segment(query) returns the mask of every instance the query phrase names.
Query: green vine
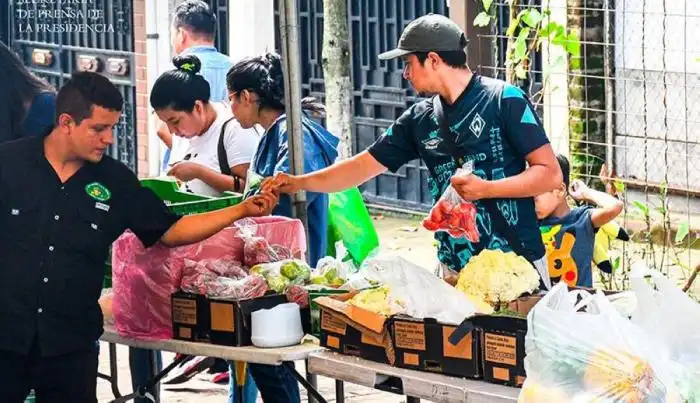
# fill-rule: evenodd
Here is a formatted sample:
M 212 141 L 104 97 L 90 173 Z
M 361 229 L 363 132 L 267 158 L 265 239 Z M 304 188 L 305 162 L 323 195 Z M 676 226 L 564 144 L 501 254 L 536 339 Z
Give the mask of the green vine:
M 548 42 L 552 45 L 560 47 L 573 56 L 578 56 L 580 52 L 580 42 L 574 34 L 567 31 L 565 26 L 551 19 L 551 10 L 547 7 L 524 7 L 515 0 L 504 0 L 509 8 L 509 23 L 506 31 L 507 43 L 505 67 L 506 67 L 506 81 L 515 85 L 517 79 L 525 80 L 530 71 L 532 54 L 540 50 L 543 43 Z M 482 5 L 483 9 L 474 19 L 473 25 L 477 27 L 486 27 L 497 22 L 495 14 L 497 6 L 494 5 L 493 0 L 475 0 Z M 565 56 L 560 56 L 552 63 L 544 68 L 544 79 L 547 79 L 551 70 L 562 65 L 566 60 Z

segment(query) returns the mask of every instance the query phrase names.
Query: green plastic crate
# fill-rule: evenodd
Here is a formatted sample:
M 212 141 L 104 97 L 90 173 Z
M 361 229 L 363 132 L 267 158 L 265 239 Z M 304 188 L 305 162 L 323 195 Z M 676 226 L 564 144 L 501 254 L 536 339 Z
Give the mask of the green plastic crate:
M 179 190 L 177 183 L 174 179 L 166 178 L 150 178 L 141 180 L 142 185 L 152 190 L 162 200 L 168 205 L 171 211 L 179 215 L 185 215 L 202 213 L 220 209 L 235 205 L 241 202 L 243 195 L 239 193 L 229 192 L 224 192 L 224 196 L 220 197 L 212 197 L 184 192 Z

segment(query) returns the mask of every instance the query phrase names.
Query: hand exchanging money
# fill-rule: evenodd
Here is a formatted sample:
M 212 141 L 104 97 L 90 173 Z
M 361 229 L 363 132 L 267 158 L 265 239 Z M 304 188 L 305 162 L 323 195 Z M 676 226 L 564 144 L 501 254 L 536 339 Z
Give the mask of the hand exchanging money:
M 273 192 L 268 192 L 264 191 L 249 198 L 242 202 L 242 205 L 245 210 L 245 216 L 256 217 L 271 215 L 272 210 L 277 206 L 279 199 L 278 195 Z
M 278 194 L 283 193 L 288 194 L 292 194 L 296 193 L 302 189 L 301 182 L 299 177 L 280 172 L 273 177 L 267 178 L 262 182 L 261 187 L 262 192 L 272 192 Z

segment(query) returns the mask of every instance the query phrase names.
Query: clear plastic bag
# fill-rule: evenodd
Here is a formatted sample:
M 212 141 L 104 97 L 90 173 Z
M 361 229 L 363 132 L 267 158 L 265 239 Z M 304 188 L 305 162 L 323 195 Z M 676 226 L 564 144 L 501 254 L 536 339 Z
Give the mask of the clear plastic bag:
M 657 345 L 659 353 L 668 354 L 671 360 L 679 366 L 675 377 L 676 385 L 687 402 L 700 402 L 700 304 L 693 300 L 670 280 L 658 271 L 650 270 L 644 264 L 635 266 L 630 277 L 631 287 L 637 298 L 637 309 L 632 313 L 631 321 L 641 327 Z M 654 287 L 644 278 L 648 276 Z
M 349 276 L 346 281 L 339 289 L 344 290 L 353 291 L 357 291 L 366 289 L 371 287 L 376 284 L 374 284 L 369 280 L 364 272 L 360 271 L 361 272 L 354 273 Z
M 296 303 L 303 309 L 309 307 L 309 291 L 302 286 L 295 284 L 291 284 L 286 288 L 285 293 L 288 301 Z
M 564 402 L 680 402 L 680 395 L 673 382 L 674 366 L 640 327 L 621 316 L 602 293 L 591 294 L 584 290 L 569 291 L 565 283 L 559 283 L 529 312 L 525 364 L 527 376 L 519 401 L 523 403 L 551 401 Z
M 260 276 L 253 275 L 236 279 L 224 277 L 217 277 L 207 283 L 205 291 L 206 295 L 211 298 L 221 298 L 239 300 L 243 300 L 252 299 L 264 296 L 268 288 L 267 282 Z
M 315 285 L 319 285 L 336 288 L 344 285 L 350 273 L 356 271 L 355 266 L 352 261 L 343 261 L 342 259 L 329 256 L 326 256 L 318 261 L 316 268 L 312 270 L 310 280 L 311 284 Z
M 466 318 L 475 315 L 476 309 L 466 296 L 440 279 L 436 277 L 429 271 L 406 260 L 401 257 L 388 256 L 369 259 L 363 264 L 367 279 L 375 281 L 389 288 L 392 299 L 405 308 L 405 314 L 419 319 L 432 318 L 447 324 L 459 324 Z
M 287 259 L 282 261 L 276 262 L 259 264 L 254 266 L 250 269 L 250 274 L 260 275 L 264 277 L 268 284 L 269 288 L 278 293 L 283 293 L 289 285 L 293 284 L 302 285 L 309 281 L 311 269 L 304 261 L 296 259 Z
M 247 219 L 238 221 L 236 224 L 240 231 L 240 236 L 243 240 L 244 244 L 243 253 L 243 262 L 245 266 L 250 267 L 260 264 L 280 261 L 293 258 L 295 253 L 288 245 L 291 242 L 279 243 L 272 243 L 270 238 L 262 235 L 257 235 L 259 224 L 253 221 Z M 277 234 L 278 239 L 285 236 L 282 234 Z M 297 233 L 289 233 L 290 237 L 295 236 Z
M 455 238 L 464 238 L 474 243 L 479 241 L 480 238 L 476 223 L 477 208 L 475 204 L 464 200 L 450 184 L 443 194 L 431 210 L 429 216 L 423 221 L 423 225 L 428 231 L 442 232 L 446 232 L 451 236 Z M 454 176 L 458 176 L 471 175 L 473 170 L 473 164 L 470 160 L 464 167 L 456 170 Z
M 263 296 L 268 289 L 265 279 L 260 276 L 250 276 L 237 261 L 230 259 L 211 259 L 196 261 L 185 259 L 184 263 L 181 289 L 186 292 L 201 294 L 213 298 L 228 298 L 238 300 L 250 299 Z

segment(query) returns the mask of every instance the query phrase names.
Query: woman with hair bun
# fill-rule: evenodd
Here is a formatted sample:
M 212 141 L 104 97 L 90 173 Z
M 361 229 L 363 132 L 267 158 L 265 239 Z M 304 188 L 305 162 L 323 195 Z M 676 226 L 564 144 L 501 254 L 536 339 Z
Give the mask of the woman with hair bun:
M 189 54 L 173 58 L 173 63 L 176 68 L 161 75 L 155 82 L 150 95 L 150 104 L 161 121 L 167 125 L 169 132 L 173 134 L 168 175 L 176 178 L 182 182 L 181 190 L 209 196 L 219 196 L 225 191 L 243 192 L 250 162 L 257 148 L 260 136 L 252 129 L 243 129 L 227 107 L 222 103 L 210 102 L 211 89 L 207 80 L 200 74 L 201 62 L 195 55 Z M 147 380 L 147 375 L 144 371 L 148 362 L 148 355 L 136 349 L 132 349 L 130 358 L 134 384 Z M 186 376 L 192 376 L 205 367 L 215 362 L 213 358 L 197 357 L 188 364 Z M 247 384 L 245 394 L 254 398 L 257 393 L 252 377 Z
M 243 128 L 251 128 L 258 124 L 265 130 L 250 167 L 249 176 L 270 177 L 279 172 L 289 172 L 290 166 L 288 147 L 287 121 L 285 112 L 283 75 L 280 56 L 273 52 L 262 56 L 243 59 L 232 67 L 227 74 L 227 85 L 232 111 Z M 302 127 L 304 146 L 304 166 L 305 174 L 325 168 L 334 163 L 337 156 L 337 146 L 340 140 L 303 113 L 302 118 Z M 250 364 L 251 373 L 265 402 L 287 402 L 294 403 L 300 401 L 298 383 L 286 366 L 273 366 Z M 328 195 L 321 193 L 307 193 L 307 208 L 310 258 L 309 264 L 315 267 L 318 260 L 327 253 Z M 280 195 L 279 203 L 272 214 L 292 217 L 292 203 L 289 195 Z M 316 116 L 322 116 L 325 107 L 311 98 L 302 99 L 302 109 Z
M 258 145 L 259 137 L 253 129 L 244 129 L 223 104 L 210 102 L 210 86 L 204 77 L 199 74 L 201 66 L 200 60 L 194 55 L 176 56 L 172 61 L 176 68 L 161 75 L 155 82 L 150 95 L 150 103 L 158 117 L 167 125 L 170 132 L 174 133 L 170 168 L 167 175 L 173 176 L 182 182 L 182 189 L 193 193 L 211 196 L 219 196 L 225 191 L 243 191 L 250 161 Z

